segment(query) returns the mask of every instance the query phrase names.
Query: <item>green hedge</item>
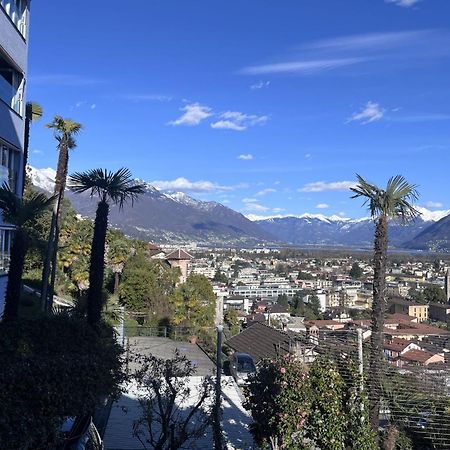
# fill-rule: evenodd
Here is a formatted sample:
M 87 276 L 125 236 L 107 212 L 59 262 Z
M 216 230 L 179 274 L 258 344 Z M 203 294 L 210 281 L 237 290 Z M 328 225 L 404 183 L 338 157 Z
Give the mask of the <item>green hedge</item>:
M 122 349 L 115 341 L 112 328 L 104 324 L 93 330 L 85 321 L 65 316 L 55 316 L 29 320 L 23 320 L 12 323 L 0 323 L 0 438 L 1 448 L 16 449 L 51 448 L 57 431 L 64 417 L 85 414 L 91 414 L 104 396 L 119 394 L 119 385 L 124 379 L 121 357 Z

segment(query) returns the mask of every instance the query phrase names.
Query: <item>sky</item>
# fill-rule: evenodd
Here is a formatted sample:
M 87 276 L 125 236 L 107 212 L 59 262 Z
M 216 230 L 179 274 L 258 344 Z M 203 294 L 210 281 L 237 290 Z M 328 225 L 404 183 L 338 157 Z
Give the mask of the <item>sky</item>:
M 69 173 L 99 167 L 115 170 L 127 166 L 136 177 L 150 182 L 159 189 L 182 191 L 198 199 L 217 201 L 249 216 L 299 215 L 305 212 L 356 218 L 368 215 L 360 199 L 349 199 L 357 174 L 382 187 L 391 176 L 400 174 L 419 187 L 419 204 L 433 211 L 449 209 L 450 155 L 450 0 L 246 0 L 161 0 L 57 2 L 32 1 L 29 58 L 28 100 L 38 101 L 46 111 L 43 120 L 32 125 L 30 164 L 37 168 L 56 167 L 57 153 L 52 132 L 44 127 L 56 113 L 82 123 L 84 128 L 71 155 Z

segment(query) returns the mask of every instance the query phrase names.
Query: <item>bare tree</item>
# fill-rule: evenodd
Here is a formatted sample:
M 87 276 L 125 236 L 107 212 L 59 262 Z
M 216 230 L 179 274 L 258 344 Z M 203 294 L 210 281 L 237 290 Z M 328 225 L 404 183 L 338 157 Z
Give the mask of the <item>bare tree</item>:
M 177 450 L 183 448 L 191 448 L 194 441 L 203 437 L 207 429 L 212 424 L 212 412 L 213 402 L 209 401 L 213 392 L 213 383 L 211 377 L 205 377 L 195 390 L 190 387 L 189 377 L 195 374 L 195 368 L 185 356 L 175 353 L 174 358 L 166 360 L 152 356 L 138 356 L 137 361 L 142 367 L 133 374 L 138 386 L 139 400 L 143 415 L 133 423 L 133 434 L 141 443 L 144 449 L 163 450 Z

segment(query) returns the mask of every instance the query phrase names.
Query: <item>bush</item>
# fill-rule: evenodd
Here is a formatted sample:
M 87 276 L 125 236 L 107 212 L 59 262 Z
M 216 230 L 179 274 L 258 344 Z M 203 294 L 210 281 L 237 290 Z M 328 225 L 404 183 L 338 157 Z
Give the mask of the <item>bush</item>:
M 25 320 L 9 323 L 0 323 L 0 442 L 8 444 L 8 448 L 30 449 L 37 448 L 51 448 L 55 438 L 55 433 L 65 417 L 93 413 L 96 407 L 108 395 L 117 396 L 120 392 L 119 385 L 125 378 L 122 368 L 121 354 L 122 350 L 115 340 L 112 328 L 104 324 L 99 325 L 98 329 L 94 330 L 83 320 L 62 316 L 55 316 L 31 320 Z

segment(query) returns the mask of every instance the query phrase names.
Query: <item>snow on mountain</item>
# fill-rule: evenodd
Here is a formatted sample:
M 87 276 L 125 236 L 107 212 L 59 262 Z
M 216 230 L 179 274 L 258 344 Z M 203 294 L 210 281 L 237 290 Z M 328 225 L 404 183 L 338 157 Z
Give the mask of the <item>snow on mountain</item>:
M 420 212 L 422 220 L 426 222 L 436 222 L 449 215 L 450 214 L 450 210 L 441 210 L 431 211 L 423 207 L 416 207 L 416 209 Z
M 54 187 L 56 174 L 55 170 L 51 168 L 37 169 L 31 166 L 27 166 L 27 172 L 31 179 L 32 184 L 36 187 L 48 192 L 54 192 Z

